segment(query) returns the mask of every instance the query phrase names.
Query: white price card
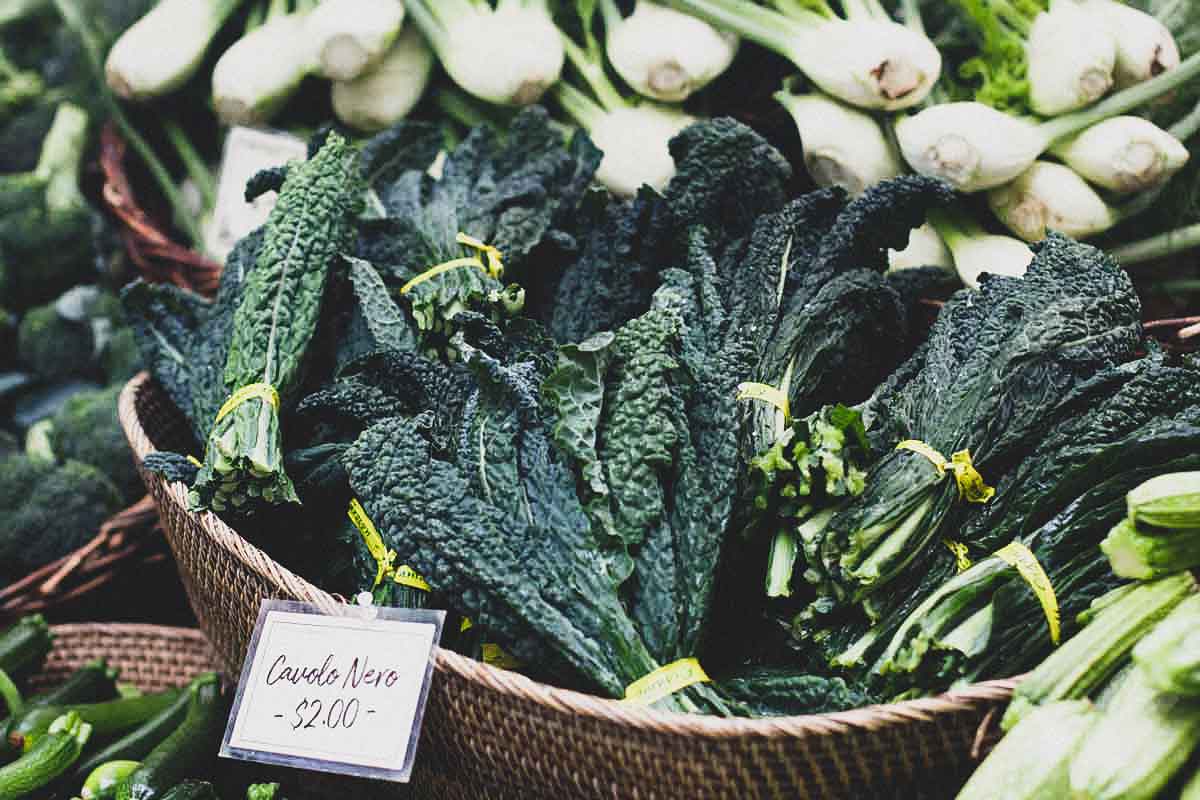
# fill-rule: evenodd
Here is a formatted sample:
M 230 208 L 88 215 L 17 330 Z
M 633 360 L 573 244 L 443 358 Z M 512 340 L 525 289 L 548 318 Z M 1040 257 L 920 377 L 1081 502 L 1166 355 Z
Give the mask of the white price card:
M 222 757 L 370 778 L 406 782 L 410 776 L 432 674 L 435 648 L 440 639 L 445 612 L 368 606 L 346 606 L 332 610 L 290 601 L 263 600 L 220 752 Z
M 286 165 L 289 161 L 304 160 L 307 154 L 307 145 L 301 138 L 285 133 L 237 126 L 231 129 L 226 136 L 220 168 L 215 206 L 206 232 L 205 246 L 210 255 L 221 260 L 226 258 L 236 242 L 266 222 L 268 215 L 275 202 L 276 194 L 271 191 L 248 203 L 245 199 L 246 182 L 261 170 Z

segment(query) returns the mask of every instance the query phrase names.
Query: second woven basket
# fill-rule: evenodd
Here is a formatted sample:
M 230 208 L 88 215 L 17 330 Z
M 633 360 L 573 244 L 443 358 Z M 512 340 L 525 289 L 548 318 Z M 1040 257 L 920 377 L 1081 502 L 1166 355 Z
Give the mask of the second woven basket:
M 973 766 L 982 722 L 1011 696 L 1013 681 L 987 682 L 941 696 L 832 714 L 755 720 L 731 720 L 630 709 L 616 702 L 556 688 L 466 658 L 447 650 L 439 650 L 412 788 L 420 797 L 478 799 L 483 798 L 796 798 L 949 797 Z M 156 502 L 193 609 L 226 672 L 238 675 L 262 598 L 284 598 L 332 606 L 340 601 L 280 565 L 212 515 L 188 512 L 185 487 L 144 471 L 142 475 Z M 155 450 L 188 447 L 187 422 L 145 373 L 131 381 L 120 398 L 120 416 L 138 463 Z

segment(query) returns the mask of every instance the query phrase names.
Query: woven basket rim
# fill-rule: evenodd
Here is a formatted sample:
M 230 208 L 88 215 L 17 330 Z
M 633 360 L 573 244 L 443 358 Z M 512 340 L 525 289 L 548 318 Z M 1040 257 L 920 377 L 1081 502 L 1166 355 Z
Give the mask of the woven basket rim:
M 207 639 L 201 630 L 194 627 L 172 626 L 144 623 L 108 622 L 51 623 L 50 628 L 51 634 L 57 637 L 69 637 L 79 634 L 98 632 L 117 637 L 148 637 L 168 639 L 189 639 L 207 646 Z
M 633 728 L 716 739 L 752 736 L 768 738 L 841 733 L 854 729 L 873 731 L 898 723 L 931 721 L 937 715 L 974 711 L 982 704 L 1008 700 L 1020 677 L 986 681 L 934 696 L 825 714 L 749 719 L 732 719 L 631 707 L 621 702 L 544 684 L 510 671 L 499 669 L 443 648 L 436 649 L 435 666 L 438 671 L 451 673 L 500 693 L 512 694 L 567 714 L 591 717 Z M 320 605 L 338 605 L 341 601 L 292 572 L 238 534 L 213 513 L 196 514 L 205 533 L 247 567 L 263 575 L 298 598 Z M 119 415 L 139 464 L 149 454 L 156 451 L 139 418 L 135 405 L 138 394 L 152 385 L 152 377 L 144 370 L 128 382 L 119 397 Z M 187 489 L 181 482 L 165 485 L 165 494 L 182 508 L 187 506 Z

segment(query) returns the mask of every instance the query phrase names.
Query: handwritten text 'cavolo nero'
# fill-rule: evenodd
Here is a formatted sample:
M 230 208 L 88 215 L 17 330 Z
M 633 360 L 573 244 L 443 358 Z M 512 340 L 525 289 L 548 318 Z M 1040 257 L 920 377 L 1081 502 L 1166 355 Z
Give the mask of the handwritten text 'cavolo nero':
M 400 673 L 394 669 L 378 669 L 370 666 L 368 658 L 355 657 L 344 671 L 335 666 L 335 657 L 330 653 L 320 666 L 289 665 L 286 654 L 280 654 L 268 670 L 265 680 L 268 687 L 280 684 L 303 685 L 318 688 L 352 689 L 367 688 L 391 688 L 400 680 Z M 297 705 L 290 720 L 293 728 L 351 728 L 358 719 L 361 704 L 358 699 L 335 699 L 327 705 L 317 698 L 304 698 Z

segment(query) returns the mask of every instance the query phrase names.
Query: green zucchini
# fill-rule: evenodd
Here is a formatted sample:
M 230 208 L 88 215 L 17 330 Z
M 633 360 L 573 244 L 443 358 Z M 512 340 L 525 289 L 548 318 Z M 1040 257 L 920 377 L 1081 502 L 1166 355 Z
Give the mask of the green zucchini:
M 1101 543 L 1101 550 L 1107 557 L 1114 573 L 1122 577 L 1140 580 L 1147 580 L 1194 567 L 1200 565 L 1200 529 L 1167 529 L 1148 534 L 1127 519 L 1114 526 Z
M 207 675 L 204 680 L 194 682 L 189 687 L 190 702 L 184 721 L 148 754 L 137 771 L 120 784 L 117 794 L 118 800 L 156 800 L 181 781 L 202 771 L 214 757 L 216 746 L 224 726 L 225 717 L 219 681 L 215 675 Z
M 1008 731 L 1036 706 L 1057 700 L 1078 699 L 1088 696 L 1119 668 L 1140 638 L 1195 590 L 1195 581 L 1188 573 L 1180 573 L 1136 586 L 1133 590 L 1119 588 L 1120 600 L 1108 603 L 1103 596 L 1096 601 L 1105 607 L 1087 625 L 1048 657 L 1018 685 L 1001 725 Z
M 45 620 L 41 615 L 31 615 L 23 618 L 0 634 L 0 670 L 16 681 L 26 678 L 39 670 L 51 648 L 53 637 Z
M 44 787 L 68 769 L 78 758 L 92 731 L 92 726 L 83 720 L 79 714 L 73 712 L 59 716 L 32 748 L 16 761 L 0 768 L 0 800 L 16 800 L 33 796 L 34 792 Z
M 247 789 L 246 800 L 284 800 L 281 796 L 277 798 L 280 786 L 277 782 L 272 783 L 252 784 Z
M 1200 742 L 1200 699 L 1167 694 L 1157 690 L 1140 669 L 1135 669 L 1124 682 L 1095 726 L 1088 732 L 1070 766 L 1070 797 L 1080 800 L 1152 800 L 1172 779 Z
M 91 771 L 84 782 L 81 793 L 82 800 L 112 800 L 115 796 L 120 783 L 131 774 L 140 766 L 140 762 L 131 760 L 114 760 L 102 764 Z
M 1133 660 L 1152 685 L 1163 692 L 1200 697 L 1200 595 L 1194 595 L 1184 601 L 1138 643 L 1133 650 Z
M 139 725 L 157 714 L 174 702 L 180 691 L 172 689 L 160 693 L 131 698 L 123 698 L 97 703 L 74 704 L 63 706 L 43 706 L 26 709 L 10 721 L 5 733 L 5 740 L 10 748 L 27 750 L 38 737 L 45 734 L 56 718 L 73 711 L 93 727 L 93 734 L 98 738 L 106 738 L 121 734 Z
M 1179 800 L 1200 800 L 1200 770 L 1197 770 L 1191 777 L 1184 786 L 1179 796 Z
M 27 699 L 26 707 L 32 707 L 99 702 L 113 699 L 118 696 L 116 682 L 118 671 L 109 667 L 103 659 L 98 659 L 79 668 L 61 684 L 50 690 Z
M 1055 800 L 1069 796 L 1069 763 L 1087 732 L 1096 722 L 1099 714 L 1088 700 L 1057 701 L 1035 709 L 1010 731 L 974 773 L 955 800 Z
M 187 780 L 176 785 L 161 796 L 163 800 L 220 800 L 213 785 L 207 781 Z
M 1148 480 L 1127 493 L 1127 505 L 1130 519 L 1140 527 L 1144 525 L 1160 528 L 1183 528 L 1200 529 L 1200 471 L 1168 473 Z
M 150 753 L 152 749 L 178 727 L 186 715 L 191 699 L 191 692 L 186 690 L 179 694 L 171 704 L 139 726 L 95 753 L 88 755 L 77 767 L 74 774 L 78 780 L 83 780 L 95 769 L 104 763 L 116 760 L 140 760 Z M 191 685 L 195 685 L 208 679 L 207 675 L 194 679 Z

